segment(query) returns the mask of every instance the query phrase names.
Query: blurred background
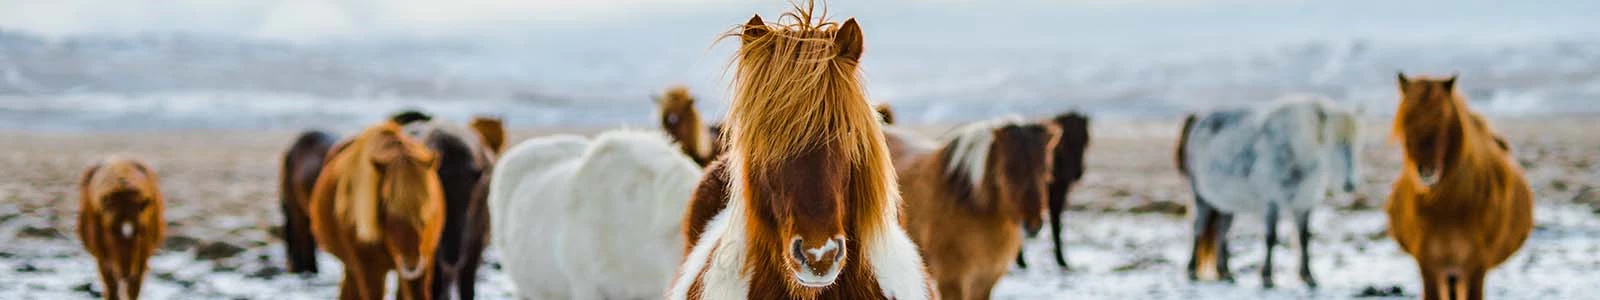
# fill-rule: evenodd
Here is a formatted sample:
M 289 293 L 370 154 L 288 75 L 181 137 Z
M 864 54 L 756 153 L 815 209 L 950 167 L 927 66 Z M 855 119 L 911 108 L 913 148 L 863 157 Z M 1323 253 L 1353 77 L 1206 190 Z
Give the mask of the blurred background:
M 187 129 L 295 129 L 311 126 L 353 128 L 401 108 L 419 107 L 456 119 L 482 113 L 503 115 L 514 127 L 652 127 L 649 98 L 672 84 L 688 85 L 715 121 L 725 109 L 728 59 L 736 40 L 718 41 L 718 36 L 758 11 L 771 21 L 785 6 L 784 1 L 713 0 L 459 1 L 385 0 L 150 0 L 128 1 L 66 0 L 52 1 L 0 0 L 0 130 L 89 131 Z M 1457 71 L 1475 108 L 1494 117 L 1594 113 L 1600 88 L 1600 1 L 1331 1 L 879 0 L 832 2 L 834 15 L 861 17 L 869 48 L 863 63 L 871 98 L 894 104 L 902 122 L 927 124 L 976 120 L 1007 112 L 1052 112 L 1076 107 L 1103 118 L 1170 118 L 1180 112 L 1271 99 L 1285 93 L 1311 92 L 1362 104 L 1379 113 L 1393 109 L 1395 71 L 1442 75 Z

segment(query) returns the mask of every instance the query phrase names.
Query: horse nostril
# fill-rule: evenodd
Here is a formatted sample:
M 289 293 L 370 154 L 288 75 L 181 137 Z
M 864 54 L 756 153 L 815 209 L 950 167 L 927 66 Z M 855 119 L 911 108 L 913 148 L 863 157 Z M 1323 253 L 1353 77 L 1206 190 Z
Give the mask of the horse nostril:
M 794 238 L 791 243 L 791 252 L 790 254 L 797 263 L 803 264 L 807 262 L 804 252 L 802 249 L 802 240 L 798 238 Z

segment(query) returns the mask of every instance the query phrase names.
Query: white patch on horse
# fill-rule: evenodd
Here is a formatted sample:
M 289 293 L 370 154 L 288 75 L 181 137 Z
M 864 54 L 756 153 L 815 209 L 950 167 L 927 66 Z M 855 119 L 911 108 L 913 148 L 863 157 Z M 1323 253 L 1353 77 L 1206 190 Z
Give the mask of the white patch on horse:
M 133 224 L 130 222 L 125 222 L 121 224 L 120 229 L 121 236 L 124 238 L 132 238 L 135 232 Z
M 965 171 L 968 179 L 974 187 L 979 185 L 985 173 L 990 150 L 995 140 L 994 129 L 1009 124 L 1020 124 L 1024 121 L 1017 115 L 1009 115 L 990 120 L 971 123 L 957 128 L 951 132 L 954 147 L 950 149 L 950 157 L 945 170 L 947 174 Z
M 840 246 L 834 241 L 837 239 L 829 239 L 825 244 L 816 248 L 803 250 L 810 255 L 808 258 L 813 262 L 821 262 L 823 259 L 823 255 L 831 251 L 837 250 Z

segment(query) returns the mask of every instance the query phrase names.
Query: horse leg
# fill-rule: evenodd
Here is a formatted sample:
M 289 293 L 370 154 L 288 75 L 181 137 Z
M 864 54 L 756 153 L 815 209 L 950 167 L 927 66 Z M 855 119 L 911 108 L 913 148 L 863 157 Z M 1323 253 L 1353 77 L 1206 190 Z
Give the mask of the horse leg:
M 992 274 L 988 274 L 984 277 L 976 280 L 973 287 L 970 291 L 971 295 L 969 295 L 968 299 L 979 300 L 987 300 L 991 298 L 993 288 L 999 279 L 1004 276 L 1004 272 L 1003 271 Z
M 1420 257 L 1418 257 L 1417 262 L 1420 270 L 1423 287 L 1422 299 L 1427 300 L 1437 300 L 1441 299 L 1439 294 L 1438 283 L 1442 278 L 1429 266 L 1422 262 Z
M 103 285 L 103 289 L 101 293 L 105 299 L 119 299 L 120 295 L 117 294 L 118 288 L 118 279 L 112 272 L 112 266 L 103 261 L 99 261 L 99 272 Z
M 316 244 L 309 227 L 309 220 L 304 212 L 291 200 L 287 200 L 282 203 L 285 218 L 284 219 L 283 233 L 285 241 L 285 246 L 289 262 L 288 269 L 290 273 L 319 273 L 315 258 Z
M 455 282 L 458 294 L 460 300 L 471 300 L 475 298 L 475 294 L 476 272 L 481 262 L 481 255 L 469 255 L 464 262 Z
M 1265 235 L 1265 260 L 1262 267 L 1262 281 L 1263 287 L 1269 289 L 1274 287 L 1273 276 L 1274 257 L 1273 253 L 1273 249 L 1277 241 L 1277 227 L 1279 219 L 1279 210 L 1276 203 L 1268 203 L 1265 215 L 1265 225 L 1266 230 Z
M 1196 195 L 1194 206 L 1195 217 L 1193 226 L 1194 234 L 1194 240 L 1191 252 L 1191 257 L 1187 267 L 1188 276 L 1190 280 L 1198 280 L 1198 270 L 1208 263 L 1215 264 L 1214 250 L 1216 241 L 1215 224 L 1217 212 L 1206 203 L 1203 199 Z
M 1218 211 L 1216 213 L 1216 219 L 1213 224 L 1215 233 L 1214 252 L 1216 257 L 1215 267 L 1220 279 L 1231 283 L 1235 281 L 1234 277 L 1229 269 L 1229 262 L 1231 255 L 1227 235 L 1230 230 L 1235 215 Z
M 1483 294 L 1483 283 L 1485 275 L 1485 271 L 1481 269 L 1470 270 L 1467 276 L 1465 284 L 1466 289 L 1466 299 L 1473 300 L 1479 300 L 1484 299 Z
M 357 276 L 355 269 L 347 266 L 344 271 L 343 277 L 339 285 L 340 296 L 339 297 L 340 300 L 360 300 L 361 298 Z
M 1019 250 L 1016 257 L 1016 261 L 1015 261 L 1018 266 L 1019 269 L 1025 269 L 1027 268 L 1027 264 L 1025 260 L 1024 255 L 1025 251 L 1021 249 L 1019 249 Z
M 1312 238 L 1309 226 L 1311 209 L 1307 209 L 1304 211 L 1296 212 L 1294 216 L 1296 225 L 1298 232 L 1298 242 L 1300 250 L 1300 266 L 1299 275 L 1303 282 L 1310 288 L 1316 288 L 1318 284 L 1311 271 L 1310 250 L 1309 244 Z
M 1053 197 L 1049 200 L 1048 207 L 1050 216 L 1051 236 L 1054 247 L 1054 257 L 1059 267 L 1064 270 L 1070 269 L 1064 254 L 1065 245 L 1062 240 L 1063 229 L 1062 222 L 1062 215 L 1066 204 L 1065 193 L 1059 197 Z
M 962 282 L 948 279 L 938 280 L 938 286 L 941 299 L 963 299 L 966 297 Z

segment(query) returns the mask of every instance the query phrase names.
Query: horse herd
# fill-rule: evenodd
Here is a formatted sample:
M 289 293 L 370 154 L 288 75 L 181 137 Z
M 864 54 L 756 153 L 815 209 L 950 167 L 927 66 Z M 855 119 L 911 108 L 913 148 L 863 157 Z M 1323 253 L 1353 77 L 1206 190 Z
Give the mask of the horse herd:
M 855 19 L 836 23 L 799 6 L 775 24 L 756 16 L 727 35 L 739 39 L 730 107 L 723 124 L 705 125 L 688 90 L 674 87 L 656 99 L 664 132 L 614 129 L 594 136 L 558 135 L 533 138 L 506 149 L 506 133 L 499 119 L 477 117 L 464 127 L 414 112 L 400 113 L 343 140 L 317 130 L 302 134 L 283 156 L 281 191 L 287 264 L 292 272 L 318 273 L 315 253 L 319 248 L 343 262 L 340 299 L 380 299 L 392 285 L 401 299 L 471 298 L 485 247 L 495 246 L 519 296 L 531 299 L 869 299 L 985 299 L 1012 264 L 1026 266 L 1019 246 L 1049 221 L 1057 264 L 1063 267 L 1061 213 L 1071 187 L 1084 173 L 1084 153 L 1089 143 L 1088 117 L 1074 111 L 1043 120 L 1004 117 L 960 126 L 939 140 L 893 126 L 888 106 L 870 106 L 858 76 L 865 38 Z M 1465 103 L 1450 78 L 1400 77 L 1393 138 L 1404 146 L 1404 165 L 1387 204 L 1391 236 L 1420 266 L 1424 299 L 1481 299 L 1485 272 L 1507 259 L 1529 237 L 1533 199 L 1505 143 Z M 1187 273 L 1190 278 L 1230 280 L 1228 234 L 1234 214 L 1264 215 L 1267 248 L 1275 246 L 1279 211 L 1288 210 L 1298 230 L 1299 276 L 1309 288 L 1318 285 L 1309 264 L 1309 214 L 1333 189 L 1354 190 L 1358 181 L 1359 113 L 1318 97 L 1297 97 L 1239 109 L 1224 109 L 1187 116 L 1178 142 L 1177 167 L 1193 186 L 1194 243 Z M 85 247 L 97 259 L 107 299 L 136 299 L 148 258 L 163 235 L 162 198 L 156 173 L 137 160 L 118 156 L 98 162 L 83 174 L 80 231 Z M 1262 285 L 1272 287 L 1272 252 L 1267 250 Z M 397 273 L 398 284 L 387 283 L 389 272 Z

